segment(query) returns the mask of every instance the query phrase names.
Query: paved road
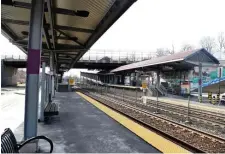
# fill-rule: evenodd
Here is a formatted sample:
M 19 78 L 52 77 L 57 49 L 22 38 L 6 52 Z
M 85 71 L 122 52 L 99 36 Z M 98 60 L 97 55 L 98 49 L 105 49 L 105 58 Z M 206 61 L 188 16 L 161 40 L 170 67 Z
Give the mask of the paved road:
M 5 88 L 3 89 L 2 90 L 0 106 L 0 118 L 1 122 L 0 127 L 0 133 L 2 133 L 3 132 L 5 128 L 9 127 L 10 128 L 14 131 L 24 120 L 24 113 L 25 95 L 25 89 Z

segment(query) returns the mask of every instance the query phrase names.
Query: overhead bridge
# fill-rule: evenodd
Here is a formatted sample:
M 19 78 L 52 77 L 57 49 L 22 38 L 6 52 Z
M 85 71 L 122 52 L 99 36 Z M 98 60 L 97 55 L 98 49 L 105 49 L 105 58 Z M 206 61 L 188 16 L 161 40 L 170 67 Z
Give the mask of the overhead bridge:
M 118 62 L 106 61 L 102 60 L 104 61 L 87 60 L 82 60 L 84 61 L 79 61 L 71 68 L 84 69 L 90 69 L 107 70 L 111 70 L 123 65 L 127 64 L 127 62 L 125 61 Z M 6 67 L 22 68 L 26 68 L 27 66 L 27 60 L 25 59 L 2 59 L 3 63 Z M 65 66 L 63 63 L 62 66 Z
M 105 50 L 90 50 L 83 56 L 82 56 L 80 60 L 75 63 L 71 68 L 89 69 L 107 70 L 108 71 L 116 68 L 120 66 L 140 61 L 150 59 L 155 57 L 155 53 L 147 52 L 146 51 L 142 52 L 138 51 L 134 52 L 128 51 L 117 51 L 109 50 L 111 51 Z M 4 55 L 3 55 L 2 54 L 1 58 L 5 66 L 8 66 L 16 68 L 26 68 L 27 60 L 27 56 Z M 64 67 L 66 68 L 72 58 L 71 56 L 66 56 L 66 60 L 64 63 L 60 63 L 58 64 L 58 68 Z

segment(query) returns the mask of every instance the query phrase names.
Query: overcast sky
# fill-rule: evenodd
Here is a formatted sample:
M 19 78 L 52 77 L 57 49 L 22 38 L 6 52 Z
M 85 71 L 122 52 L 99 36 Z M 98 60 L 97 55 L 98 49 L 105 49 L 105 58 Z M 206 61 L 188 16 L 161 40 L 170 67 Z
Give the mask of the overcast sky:
M 182 45 L 186 43 L 199 47 L 199 41 L 204 36 L 211 36 L 216 38 L 219 32 L 225 32 L 225 0 L 138 0 L 98 41 L 93 45 L 92 49 L 96 49 L 131 50 L 146 50 L 154 52 L 158 48 L 164 47 L 165 48 L 171 48 L 173 43 L 175 47 L 175 50 L 179 50 Z M 1 35 L 1 42 L 7 50 L 1 51 L 2 54 L 23 54 L 7 40 Z
M 225 4 L 225 0 L 138 0 L 107 32 L 92 48 L 117 49 L 129 49 L 146 50 L 155 51 L 156 48 L 165 47 L 171 48 L 173 42 L 176 50 L 179 50 L 180 46 L 185 43 L 189 43 L 198 46 L 199 44 L 199 40 L 204 36 L 211 36 L 216 37 L 219 32 L 225 31 L 225 10 L 224 8 Z

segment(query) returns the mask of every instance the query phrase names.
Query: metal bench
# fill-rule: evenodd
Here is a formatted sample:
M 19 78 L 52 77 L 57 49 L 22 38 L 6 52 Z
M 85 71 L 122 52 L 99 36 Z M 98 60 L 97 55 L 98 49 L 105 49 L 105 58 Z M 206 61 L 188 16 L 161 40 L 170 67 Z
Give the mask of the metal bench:
M 8 128 L 6 129 L 5 130 L 1 136 L 1 153 L 19 153 L 20 149 L 27 144 L 35 140 L 37 140 L 42 139 L 47 141 L 50 145 L 50 149 L 49 153 L 52 153 L 53 149 L 53 142 L 48 138 L 44 136 L 39 136 L 33 137 L 24 141 L 23 141 L 20 143 L 18 143 L 12 131 L 10 131 L 12 130 Z
M 49 119 L 49 117 L 56 115 L 60 114 L 59 113 L 58 106 L 58 104 L 51 102 L 47 104 L 44 110 L 44 115 L 45 121 Z

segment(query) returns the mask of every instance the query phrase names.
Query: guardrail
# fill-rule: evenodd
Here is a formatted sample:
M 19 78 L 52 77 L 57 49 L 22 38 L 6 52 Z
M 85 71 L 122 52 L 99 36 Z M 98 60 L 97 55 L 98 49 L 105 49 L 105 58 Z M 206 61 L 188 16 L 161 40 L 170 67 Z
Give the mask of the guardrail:
M 107 50 L 89 50 L 83 55 L 79 61 L 80 62 L 103 62 L 115 63 L 113 62 L 121 63 L 125 62 L 126 63 L 136 62 L 149 59 L 156 57 L 156 54 L 152 52 L 148 51 L 125 51 Z M 2 54 L 1 59 L 10 59 L 10 60 L 14 59 L 21 60 L 27 60 L 27 56 L 25 55 L 3 55 Z
M 27 60 L 27 56 L 25 54 L 24 56 L 20 55 L 1 55 L 1 59 L 11 59 L 9 60 L 14 59 L 19 60 L 17 59 L 22 60 Z
M 128 63 L 140 61 L 150 59 L 154 57 L 155 57 L 155 53 L 150 52 L 146 51 L 143 52 L 139 51 L 110 51 L 106 50 L 100 51 L 91 50 L 87 52 L 86 52 L 84 56 L 78 61 L 83 62 L 107 62 L 111 63 L 116 62 L 120 63 L 124 62 Z

